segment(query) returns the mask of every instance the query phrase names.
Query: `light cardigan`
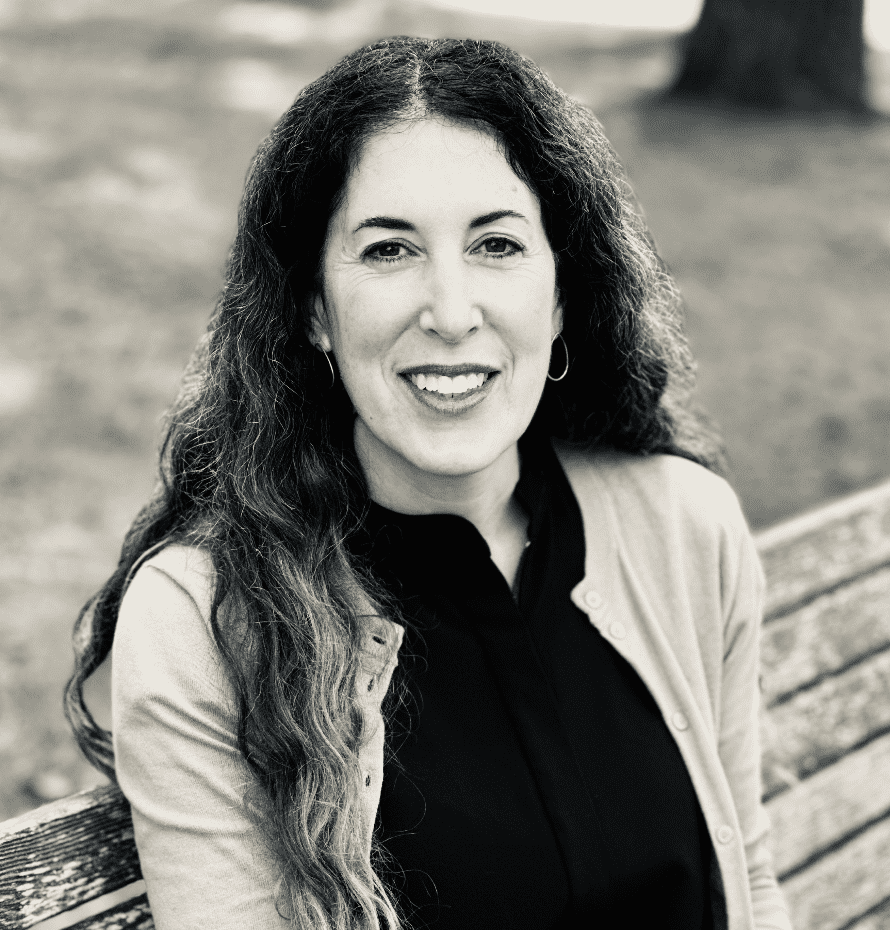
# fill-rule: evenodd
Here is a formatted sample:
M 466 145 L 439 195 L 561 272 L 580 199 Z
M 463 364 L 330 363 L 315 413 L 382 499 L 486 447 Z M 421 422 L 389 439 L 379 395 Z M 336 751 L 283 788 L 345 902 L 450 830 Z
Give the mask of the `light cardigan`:
M 556 448 L 581 509 L 586 545 L 585 576 L 572 592 L 572 600 L 604 638 L 634 667 L 658 704 L 689 771 L 716 853 L 710 874 L 715 930 L 790 930 L 791 924 L 775 879 L 767 843 L 769 824 L 762 806 L 758 725 L 758 647 L 764 582 L 754 545 L 734 493 L 720 477 L 678 457 L 583 453 Z M 134 831 L 157 930 L 277 930 L 289 926 L 275 910 L 276 871 L 243 804 L 252 779 L 236 746 L 234 702 L 208 625 L 214 570 L 201 550 L 171 545 L 149 559 L 137 571 L 122 603 L 113 649 L 112 705 L 117 777 L 133 808 Z M 367 841 L 376 815 L 383 775 L 383 727 L 379 708 L 389 684 L 403 630 L 383 620 L 390 651 L 369 640 L 379 659 L 357 685 L 375 734 L 361 750 Z

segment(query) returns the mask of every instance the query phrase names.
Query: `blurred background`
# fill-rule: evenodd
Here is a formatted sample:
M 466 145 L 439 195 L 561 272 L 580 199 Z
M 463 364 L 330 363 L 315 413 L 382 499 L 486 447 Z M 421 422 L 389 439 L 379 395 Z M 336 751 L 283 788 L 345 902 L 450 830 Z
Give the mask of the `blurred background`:
M 122 535 L 153 487 L 160 419 L 219 290 L 246 167 L 258 144 L 301 87 L 359 43 L 397 33 L 501 39 L 536 60 L 563 88 L 595 110 L 629 172 L 661 251 L 685 294 L 689 333 L 700 365 L 700 399 L 724 429 L 737 489 L 753 527 L 759 528 L 890 476 L 890 2 L 853 0 L 706 0 L 626 0 L 364 0 L 234 3 L 229 0 L 0 0 L 0 820 L 100 781 L 78 754 L 61 712 L 61 691 L 71 669 L 70 629 L 78 610 L 114 567 Z M 107 679 L 98 677 L 91 697 L 100 719 L 108 719 Z

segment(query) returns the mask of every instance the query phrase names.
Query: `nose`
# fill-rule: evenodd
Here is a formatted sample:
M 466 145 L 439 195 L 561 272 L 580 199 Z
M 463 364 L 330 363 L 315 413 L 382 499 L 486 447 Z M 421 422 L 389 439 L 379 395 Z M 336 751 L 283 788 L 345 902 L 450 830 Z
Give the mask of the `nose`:
M 469 270 L 461 259 L 448 261 L 441 259 L 429 262 L 427 268 L 427 286 L 419 318 L 421 328 L 449 343 L 458 343 L 483 326 L 482 309 L 474 298 Z

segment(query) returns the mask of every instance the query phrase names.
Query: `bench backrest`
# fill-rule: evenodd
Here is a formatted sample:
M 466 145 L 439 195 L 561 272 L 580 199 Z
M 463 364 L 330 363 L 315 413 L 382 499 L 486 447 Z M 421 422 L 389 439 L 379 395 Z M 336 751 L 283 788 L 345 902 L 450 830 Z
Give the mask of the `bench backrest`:
M 761 646 L 763 699 L 764 787 L 771 819 L 776 866 L 797 930 L 876 930 L 890 927 L 890 482 L 824 507 L 759 534 L 758 543 L 768 580 L 768 602 Z
M 773 840 L 777 869 L 798 930 L 885 930 L 890 927 L 890 482 L 764 531 L 757 538 L 769 585 L 762 646 L 763 727 L 765 800 L 773 823 Z M 113 902 L 112 909 L 75 924 L 76 930 L 150 930 L 153 926 L 140 877 L 128 805 L 115 786 L 67 797 L 0 826 L 0 927 L 27 928 L 90 901 Z M 120 889 L 134 896 L 120 904 L 105 896 Z
M 139 883 L 143 885 L 133 834 L 129 805 L 116 786 L 107 786 L 56 801 L 0 825 L 0 927 L 9 930 L 33 927 L 45 920 Z M 147 902 L 141 888 L 136 886 L 137 898 L 115 905 L 99 918 L 75 925 L 80 930 L 119 927 L 141 930 L 153 928 Z M 131 911 L 133 919 L 124 919 Z

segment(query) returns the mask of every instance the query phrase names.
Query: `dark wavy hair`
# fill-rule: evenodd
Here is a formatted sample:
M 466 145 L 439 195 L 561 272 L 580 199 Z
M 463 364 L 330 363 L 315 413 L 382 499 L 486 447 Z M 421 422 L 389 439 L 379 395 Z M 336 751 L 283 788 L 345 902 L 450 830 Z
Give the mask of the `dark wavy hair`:
M 719 470 L 719 442 L 691 405 L 693 366 L 683 333 L 679 296 L 655 249 L 614 153 L 592 113 L 557 88 L 533 62 L 495 42 L 398 37 L 358 49 L 301 92 L 256 153 L 248 176 L 223 291 L 168 416 L 157 491 L 128 531 L 116 572 L 83 609 L 75 627 L 76 668 L 66 693 L 66 709 L 82 749 L 97 767 L 114 777 L 110 734 L 97 726 L 83 702 L 83 682 L 109 655 L 123 592 L 140 559 L 173 541 L 202 547 L 211 557 L 217 578 L 210 622 L 238 701 L 237 740 L 263 802 L 262 827 L 283 876 L 280 906 L 301 926 L 332 929 L 400 925 L 382 882 L 364 864 L 356 827 L 361 787 L 356 755 L 365 735 L 354 686 L 370 615 L 393 616 L 396 609 L 344 543 L 361 521 L 368 493 L 351 444 L 354 411 L 341 384 L 331 389 L 327 366 L 308 338 L 312 296 L 320 286 L 321 257 L 329 222 L 367 137 L 399 122 L 432 116 L 485 129 L 496 137 L 511 167 L 539 197 L 547 236 L 555 255 L 570 367 L 563 381 L 547 383 L 530 429 L 587 447 L 603 446 L 638 454 L 673 453 Z

